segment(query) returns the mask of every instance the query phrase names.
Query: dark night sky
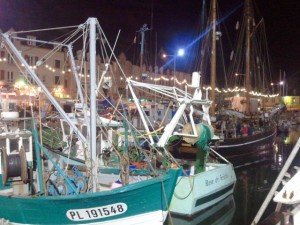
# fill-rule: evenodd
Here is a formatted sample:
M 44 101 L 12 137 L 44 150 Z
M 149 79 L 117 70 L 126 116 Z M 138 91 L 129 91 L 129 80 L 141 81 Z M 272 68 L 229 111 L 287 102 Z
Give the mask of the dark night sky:
M 146 23 L 150 29 L 152 23 L 152 33 L 157 35 L 157 41 L 158 49 L 163 48 L 168 50 L 173 49 L 177 46 L 186 46 L 192 40 L 192 36 L 195 36 L 195 29 L 199 23 L 202 0 L 0 0 L 0 27 L 4 32 L 13 27 L 16 30 L 23 30 L 44 28 L 60 26 L 76 25 L 84 22 L 90 17 L 97 17 L 103 29 L 112 43 L 120 28 L 121 32 L 117 49 L 120 51 L 126 52 L 132 44 L 136 31 L 140 29 Z M 300 69 L 300 41 L 300 1 L 294 0 L 254 0 L 260 12 L 260 14 L 265 20 L 267 31 L 267 36 L 271 60 L 273 66 L 275 71 L 285 70 L 288 76 L 298 72 Z M 218 0 L 223 15 L 226 15 L 232 10 L 242 4 L 244 0 Z M 242 12 L 242 6 L 238 10 L 228 16 L 224 21 L 227 27 L 234 26 L 237 18 L 239 18 Z

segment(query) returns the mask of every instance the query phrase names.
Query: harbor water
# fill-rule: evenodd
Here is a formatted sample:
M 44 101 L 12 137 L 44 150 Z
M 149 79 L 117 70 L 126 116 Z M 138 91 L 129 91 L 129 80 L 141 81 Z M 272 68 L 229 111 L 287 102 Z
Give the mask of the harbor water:
M 274 155 L 267 160 L 260 161 L 259 157 L 253 164 L 241 165 L 235 166 L 235 170 L 237 178 L 237 182 L 233 195 L 211 208 L 189 219 L 185 218 L 170 216 L 165 223 L 165 225 L 250 225 L 269 192 L 279 173 L 289 155 L 300 136 L 300 125 L 292 127 L 289 133 L 278 134 L 276 140 L 276 145 L 269 151 L 274 151 Z M 261 218 L 261 220 L 267 217 L 275 209 L 276 205 L 272 200 Z M 300 167 L 300 153 L 298 153 L 289 170 L 290 173 L 295 165 Z

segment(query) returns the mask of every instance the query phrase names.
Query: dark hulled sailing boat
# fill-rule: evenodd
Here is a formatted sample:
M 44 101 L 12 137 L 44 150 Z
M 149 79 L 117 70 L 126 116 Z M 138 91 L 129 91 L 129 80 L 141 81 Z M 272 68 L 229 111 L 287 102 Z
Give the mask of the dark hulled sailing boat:
M 216 0 L 212 0 L 209 28 L 210 26 L 211 44 L 210 59 L 211 65 L 210 69 L 211 77 L 211 100 L 216 103 L 211 105 L 211 114 L 216 116 L 217 120 L 215 126 L 220 129 L 220 134 L 216 133 L 221 139 L 214 143 L 215 150 L 235 165 L 250 163 L 258 159 L 263 160 L 269 159 L 272 154 L 276 135 L 276 128 L 272 121 L 271 117 L 279 113 L 284 106 L 277 107 L 268 112 L 254 112 L 250 103 L 257 103 L 256 111 L 257 111 L 259 100 L 250 97 L 255 91 L 266 92 L 264 85 L 268 83 L 264 74 L 271 74 L 267 70 L 269 61 L 264 59 L 268 55 L 266 45 L 262 45 L 258 38 L 265 37 L 265 35 L 255 36 L 259 31 L 264 30 L 262 18 L 257 25 L 255 24 L 253 8 L 251 0 L 245 0 L 242 26 L 241 26 L 238 39 L 228 72 L 227 71 L 226 87 L 236 87 L 240 78 L 236 75 L 243 75 L 244 93 L 243 97 L 226 94 L 223 98 L 215 95 L 216 85 L 216 75 L 217 55 L 216 50 L 217 46 L 216 37 L 217 32 L 216 27 L 217 22 L 216 17 Z M 186 157 L 195 154 L 195 147 L 181 140 L 177 141 L 181 144 L 173 144 L 171 150 L 174 154 L 182 157 L 183 153 Z M 237 98 L 242 109 L 238 110 L 233 107 L 224 108 L 225 102 L 234 102 Z M 203 63 L 201 63 L 200 71 L 203 71 Z M 246 127 L 249 132 L 242 134 L 243 130 L 245 133 Z M 264 53 L 258 51 L 257 49 L 264 50 Z M 239 70 L 244 74 L 237 74 Z M 263 99 L 260 103 L 263 103 Z

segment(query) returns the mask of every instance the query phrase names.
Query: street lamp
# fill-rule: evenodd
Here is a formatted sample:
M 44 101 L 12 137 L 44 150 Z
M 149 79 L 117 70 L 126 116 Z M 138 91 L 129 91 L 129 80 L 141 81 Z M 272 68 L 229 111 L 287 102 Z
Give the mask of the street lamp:
M 285 94 L 284 92 L 284 88 L 283 84 L 284 86 L 284 81 L 280 81 L 279 83 L 275 84 L 272 82 L 271 85 L 273 88 L 273 93 L 274 91 L 274 85 L 278 85 L 279 87 L 279 96 L 281 96 Z M 283 87 L 283 91 L 280 90 L 282 89 Z M 280 87 L 282 86 L 282 88 Z
M 240 76 L 238 75 L 245 76 L 247 75 L 245 74 L 243 74 L 235 73 L 235 76 Z
M 179 49 L 177 52 L 177 54 L 171 55 L 163 54 L 163 58 L 165 58 L 169 56 L 173 57 L 174 63 L 173 74 L 174 86 L 176 86 L 176 82 L 175 84 L 176 80 L 176 57 L 178 56 L 182 56 L 184 55 L 184 51 L 183 49 Z
M 246 74 L 235 73 L 236 78 L 238 76 L 246 76 Z M 246 90 L 246 84 L 245 86 L 246 79 L 244 79 L 244 87 Z
M 284 81 L 280 81 L 279 86 L 280 84 L 280 93 L 281 91 L 281 85 L 282 87 L 282 96 L 286 95 L 285 94 L 284 85 Z
M 273 92 L 272 94 L 274 94 L 274 87 L 274 83 L 272 81 L 270 84 L 272 88 L 272 92 Z

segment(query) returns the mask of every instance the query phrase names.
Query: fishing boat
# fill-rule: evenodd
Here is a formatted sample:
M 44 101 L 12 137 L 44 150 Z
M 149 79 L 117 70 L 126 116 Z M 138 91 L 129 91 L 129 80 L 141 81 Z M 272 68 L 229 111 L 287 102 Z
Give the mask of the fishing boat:
M 129 167 L 128 152 L 127 126 L 124 124 L 125 142 L 115 147 L 116 151 L 120 150 L 120 163 L 118 167 L 110 168 L 110 173 L 99 169 L 97 157 L 96 127 L 97 123 L 96 102 L 96 40 L 100 40 L 99 45 L 104 41 L 111 51 L 111 55 L 115 57 L 111 48 L 108 43 L 101 27 L 96 18 L 89 18 L 84 24 L 72 27 L 75 31 L 68 37 L 62 41 L 55 40 L 55 42 L 34 40 L 36 43 L 45 44 L 54 46 L 54 50 L 47 54 L 36 62 L 35 69 L 26 61 L 14 43 L 15 38 L 21 40 L 26 40 L 10 32 L 1 34 L 3 45 L 15 59 L 15 63 L 20 65 L 22 74 L 28 76 L 40 87 L 51 103 L 74 131 L 85 147 L 86 157 L 84 161 L 85 167 L 81 167 L 77 165 L 72 165 L 70 161 L 66 163 L 60 157 L 54 158 L 49 150 L 45 148 L 40 140 L 38 131 L 36 127 L 36 121 L 32 121 L 32 130 L 28 135 L 32 133 L 34 141 L 34 154 L 32 147 L 21 143 L 27 139 L 18 136 L 18 144 L 14 149 L 10 149 L 3 143 L 1 154 L 1 172 L 0 199 L 1 203 L 0 218 L 10 224 L 138 224 L 162 224 L 165 220 L 177 180 L 182 170 L 171 161 L 169 155 L 165 151 L 164 164 L 158 169 L 149 165 L 147 169 L 141 169 L 132 171 Z M 38 68 L 48 61 L 55 51 L 59 51 L 63 46 L 70 57 L 70 67 L 76 82 L 81 102 L 87 128 L 85 133 L 77 127 L 39 78 L 37 74 Z M 84 98 L 78 73 L 80 65 L 76 65 L 73 56 L 73 45 L 79 39 L 84 41 L 80 43 L 84 45 L 82 49 L 89 49 L 89 73 L 90 81 L 89 92 L 85 92 L 88 97 Z M 107 66 L 102 75 L 109 70 L 109 57 L 102 58 Z M 7 144 L 10 137 L 5 139 Z M 86 48 L 85 41 L 89 42 Z M 46 29 L 54 31 L 58 29 Z
M 178 159 L 177 160 L 185 169 L 184 173 L 179 177 L 175 188 L 174 193 L 169 209 L 171 214 L 186 217 L 190 217 L 222 201 L 228 196 L 232 194 L 235 186 L 236 178 L 233 165 L 208 146 L 213 139 L 218 138 L 214 134 L 214 130 L 211 124 L 209 110 L 211 102 L 208 98 L 208 94 L 206 91 L 206 96 L 202 98 L 202 92 L 200 88 L 200 75 L 197 71 L 192 74 L 192 83 L 189 87 L 193 89 L 195 93 L 191 94 L 176 87 L 172 87 L 128 80 L 128 88 L 139 112 L 146 136 L 150 143 L 156 143 L 158 148 L 164 147 L 166 140 L 170 143 L 172 142 L 172 137 L 182 137 L 185 141 L 197 145 L 197 153 L 195 159 L 186 161 Z M 174 103 L 178 109 L 168 124 L 164 128 L 164 130 L 161 134 L 160 129 L 154 130 L 154 121 L 149 121 L 143 110 L 135 93 L 134 88 L 148 92 L 148 90 L 159 93 Z M 194 120 L 193 113 L 195 107 L 203 109 L 201 122 L 197 124 Z M 213 152 L 222 160 L 212 162 L 208 160 L 209 155 Z M 169 149 L 169 145 L 165 146 Z
M 135 146 L 138 142 L 148 143 L 130 152 L 129 158 L 134 158 L 138 160 L 131 165 L 140 168 L 148 167 L 145 160 L 154 158 L 152 153 L 142 154 L 149 151 L 149 146 L 154 146 L 159 150 L 159 154 L 154 155 L 161 166 L 165 164 L 164 156 L 169 154 L 167 149 L 170 138 L 174 136 L 179 136 L 197 145 L 197 149 L 198 153 L 194 160 L 184 161 L 176 160 L 179 164 L 184 166 L 185 170 L 178 179 L 172 200 L 169 207 L 172 214 L 190 217 L 220 202 L 233 193 L 236 180 L 235 173 L 232 164 L 216 152 L 209 148 L 210 141 L 215 138 L 214 131 L 211 125 L 209 110 L 211 103 L 208 97 L 208 92 L 204 98 L 200 87 L 200 74 L 196 72 L 192 74 L 193 80 L 191 85 L 186 85 L 185 90 L 180 89 L 174 86 L 167 86 L 148 83 L 145 78 L 142 83 L 124 76 L 130 93 L 128 95 L 132 98 L 142 126 L 137 127 L 134 121 L 128 121 L 130 128 L 135 131 L 136 135 L 129 135 L 130 147 Z M 163 97 L 167 102 L 172 102 L 178 109 L 170 119 L 171 120 L 160 124 L 159 128 L 152 117 L 157 117 L 156 112 L 154 116 L 149 118 L 149 107 L 142 107 L 138 94 L 143 95 L 143 92 Z M 202 117 L 203 123 L 195 123 L 193 116 L 192 116 L 196 108 L 203 108 Z M 220 161 L 209 162 L 207 159 L 210 151 L 219 156 Z M 114 169 L 101 165 L 99 171 L 108 173 Z M 118 138 L 118 143 L 126 142 L 126 138 L 119 133 Z M 69 132 L 68 136 L 74 132 L 68 128 Z M 164 114 L 159 116 L 166 118 Z M 111 124 L 114 120 L 109 120 Z M 105 166 L 110 163 L 104 163 Z M 70 158 L 69 156 L 63 158 Z
M 213 138 L 217 138 L 210 123 L 209 108 L 211 103 L 206 97 L 202 99 L 202 93 L 198 86 L 200 82 L 200 75 L 197 73 L 193 73 L 194 81 L 193 88 L 195 89 L 194 96 L 178 88 L 135 81 L 130 79 L 127 80 L 128 87 L 139 114 L 143 128 L 136 129 L 136 134 L 144 144 L 147 143 L 147 146 L 155 145 L 162 151 L 162 155 L 156 157 L 161 158 L 164 153 L 164 147 L 168 148 L 167 142 L 174 136 L 182 136 L 186 141 L 196 143 L 198 152 L 197 157 L 192 160 L 184 161 L 179 159 L 175 160 L 186 169 L 178 179 L 169 209 L 173 215 L 191 217 L 196 214 L 221 202 L 233 193 L 236 180 L 235 173 L 232 164 L 208 146 L 210 142 Z M 179 110 L 177 110 L 170 122 L 164 127 L 154 128 L 155 122 L 149 118 L 145 112 L 147 108 L 142 107 L 138 98 L 136 92 L 141 92 L 142 88 L 146 93 L 148 89 L 154 92 L 157 92 L 169 98 L 172 102 L 178 106 Z M 194 105 L 202 106 L 204 109 L 203 115 L 204 123 L 196 124 L 192 116 Z M 69 158 L 82 164 L 82 162 L 59 151 L 51 152 L 57 154 L 65 159 Z M 209 154 L 215 154 L 219 156 L 220 161 L 208 162 L 207 158 Z M 137 162 L 132 164 L 142 169 L 145 165 L 144 160 L 137 160 Z M 112 171 L 112 168 L 100 166 L 99 169 L 102 172 Z M 140 151 L 144 151 L 141 147 L 138 152 L 131 152 L 135 157 L 141 154 Z M 121 126 L 116 122 L 110 121 L 111 126 Z M 131 140 L 136 138 L 135 142 L 138 142 L 138 137 L 131 137 Z M 110 164 L 106 161 L 105 165 Z M 119 138 L 124 139 L 121 135 Z M 117 142 L 122 142 L 122 139 Z M 134 156 L 129 157 L 134 158 Z

